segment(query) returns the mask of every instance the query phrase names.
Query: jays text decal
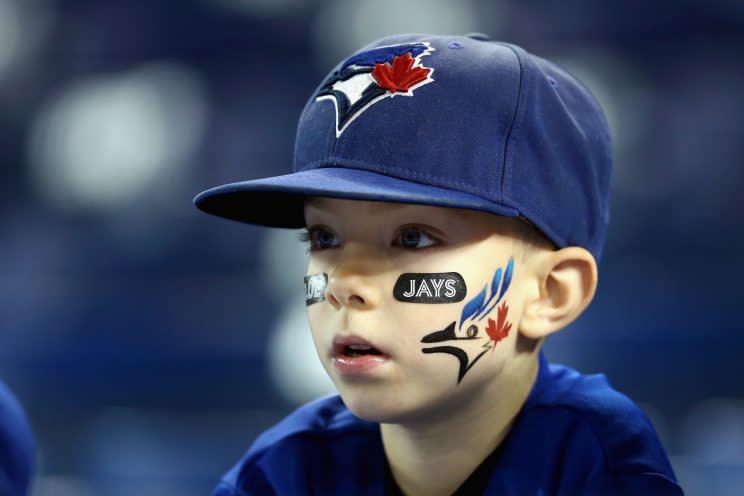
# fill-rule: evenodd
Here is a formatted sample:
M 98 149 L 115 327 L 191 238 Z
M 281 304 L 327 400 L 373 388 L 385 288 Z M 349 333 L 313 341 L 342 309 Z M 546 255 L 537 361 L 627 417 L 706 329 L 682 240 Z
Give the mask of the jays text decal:
M 448 272 L 446 273 L 405 273 L 399 276 L 392 293 L 397 301 L 430 304 L 443 303 L 450 303 L 462 301 L 466 297 L 467 289 L 463 278 L 458 272 Z
M 330 75 L 317 94 L 316 101 L 329 100 L 334 103 L 336 114 L 336 138 L 340 137 L 348 125 L 373 105 L 385 98 L 397 96 L 413 96 L 414 90 L 432 81 L 433 68 L 424 66 L 421 59 L 436 50 L 427 42 L 412 43 L 379 47 L 352 56 Z

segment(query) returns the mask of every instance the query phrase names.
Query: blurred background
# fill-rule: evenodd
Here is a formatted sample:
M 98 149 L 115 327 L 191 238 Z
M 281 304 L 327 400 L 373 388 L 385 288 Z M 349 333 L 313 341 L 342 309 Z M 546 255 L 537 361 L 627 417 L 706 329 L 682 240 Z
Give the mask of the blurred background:
M 744 277 L 743 178 L 744 3 L 737 0 L 685 1 L 607 1 L 429 0 L 0 0 L 0 376 L 25 404 L 38 444 L 38 469 L 33 496 L 102 495 L 205 495 L 248 447 L 255 435 L 302 402 L 332 390 L 317 362 L 305 319 L 302 286 L 305 253 L 293 232 L 244 226 L 201 214 L 190 203 L 196 192 L 222 183 L 282 173 L 290 170 L 295 124 L 306 99 L 335 62 L 376 38 L 397 32 L 488 33 L 558 62 L 586 82 L 603 104 L 613 130 L 616 160 L 612 221 L 596 301 L 578 322 L 547 343 L 547 357 L 587 372 L 605 371 L 613 385 L 639 402 L 655 423 L 688 494 L 738 494 L 744 484 L 744 355 L 739 278 Z

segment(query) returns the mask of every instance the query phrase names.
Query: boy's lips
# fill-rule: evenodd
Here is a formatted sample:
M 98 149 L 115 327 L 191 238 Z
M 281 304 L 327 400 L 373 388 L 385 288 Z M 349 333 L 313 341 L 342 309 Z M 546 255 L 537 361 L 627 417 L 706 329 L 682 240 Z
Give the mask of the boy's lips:
M 331 353 L 333 366 L 339 374 L 343 376 L 358 376 L 367 375 L 371 373 L 376 369 L 389 361 L 391 357 L 387 352 L 368 340 L 354 335 L 337 335 L 333 342 Z

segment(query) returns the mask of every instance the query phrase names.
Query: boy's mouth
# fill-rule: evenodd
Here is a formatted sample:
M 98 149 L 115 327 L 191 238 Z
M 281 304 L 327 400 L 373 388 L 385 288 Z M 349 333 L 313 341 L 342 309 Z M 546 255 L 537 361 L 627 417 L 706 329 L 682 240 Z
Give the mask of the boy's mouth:
M 351 345 L 343 347 L 342 354 L 347 357 L 356 357 L 368 355 L 383 355 L 380 351 L 375 348 L 369 346 L 363 345 Z
M 337 336 L 333 342 L 332 357 L 336 357 L 355 358 L 367 356 L 389 356 L 386 352 L 380 349 L 365 339 L 355 336 Z
M 350 336 L 338 336 L 334 339 L 332 353 L 332 363 L 337 373 L 342 377 L 349 379 L 357 379 L 374 376 L 381 367 L 389 362 L 390 356 L 385 351 L 378 348 L 371 343 L 357 336 Z

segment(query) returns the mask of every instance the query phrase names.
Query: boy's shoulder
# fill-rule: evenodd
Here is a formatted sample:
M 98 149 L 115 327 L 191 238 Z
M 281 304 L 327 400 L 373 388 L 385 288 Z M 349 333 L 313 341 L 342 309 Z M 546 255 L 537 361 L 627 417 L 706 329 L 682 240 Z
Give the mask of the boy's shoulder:
M 559 412 L 564 411 L 566 419 L 570 419 L 578 425 L 582 425 L 592 433 L 602 450 L 610 469 L 621 470 L 643 461 L 631 455 L 645 455 L 666 460 L 662 446 L 651 423 L 640 407 L 629 398 L 612 387 L 605 375 L 600 373 L 588 375 L 582 374 L 566 366 L 549 363 L 541 353 L 540 362 L 540 370 L 534 387 L 523 408 L 523 416 L 529 416 L 531 412 L 537 417 L 549 412 L 551 416 L 560 418 Z
M 515 460 L 516 464 L 528 465 L 527 457 L 544 456 L 554 460 L 540 469 L 555 472 L 544 476 L 560 475 L 568 485 L 579 482 L 570 480 L 594 473 L 597 484 L 631 484 L 627 487 L 637 493 L 681 494 L 673 470 L 657 434 L 648 418 L 632 400 L 612 387 L 604 374 L 584 375 L 566 366 L 549 363 L 541 353 L 537 380 L 511 432 L 505 449 L 509 451 L 508 459 Z

